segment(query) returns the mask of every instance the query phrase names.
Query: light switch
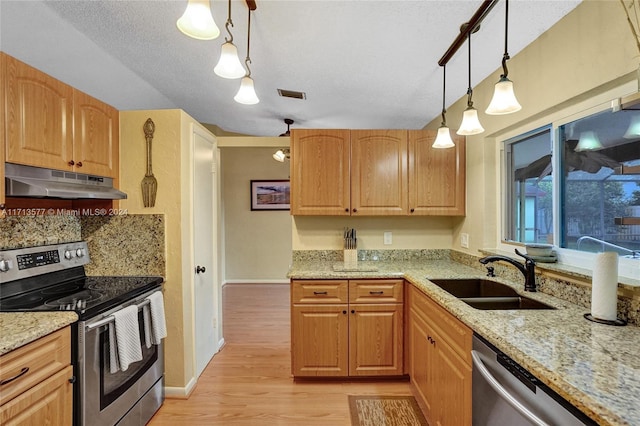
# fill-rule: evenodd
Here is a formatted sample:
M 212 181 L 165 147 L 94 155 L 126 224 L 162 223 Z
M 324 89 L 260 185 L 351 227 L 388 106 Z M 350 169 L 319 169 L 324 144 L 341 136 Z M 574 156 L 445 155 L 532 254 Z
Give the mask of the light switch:
M 392 243 L 392 232 L 388 231 L 385 231 L 384 234 L 383 241 L 384 245 L 391 245 Z

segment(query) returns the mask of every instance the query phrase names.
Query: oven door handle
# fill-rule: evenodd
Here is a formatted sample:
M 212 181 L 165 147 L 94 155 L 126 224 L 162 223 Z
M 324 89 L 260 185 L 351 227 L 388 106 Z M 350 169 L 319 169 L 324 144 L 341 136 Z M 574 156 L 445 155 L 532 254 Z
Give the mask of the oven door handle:
M 115 321 L 115 318 L 112 314 L 106 317 L 85 326 L 85 331 L 90 331 L 97 328 Z M 150 304 L 150 299 L 146 299 L 137 305 L 138 310 L 140 310 L 145 306 Z
M 512 406 L 516 410 L 534 424 L 540 426 L 551 426 L 542 420 L 528 409 L 502 386 L 499 382 L 489 371 L 480 358 L 479 352 L 472 350 L 471 353 L 474 366 L 492 388 L 497 392 L 499 396 Z

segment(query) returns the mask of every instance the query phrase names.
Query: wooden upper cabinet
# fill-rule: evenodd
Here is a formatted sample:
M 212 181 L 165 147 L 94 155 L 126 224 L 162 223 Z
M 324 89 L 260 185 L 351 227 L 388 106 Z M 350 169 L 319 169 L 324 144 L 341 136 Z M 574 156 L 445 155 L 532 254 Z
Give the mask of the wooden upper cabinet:
M 5 161 L 25 165 L 117 178 L 118 171 L 119 114 L 116 109 L 6 54 L 2 54 L 3 67 L 2 82 L 4 93 L 4 120 L 6 140 Z
M 5 65 L 4 80 L 5 89 L 6 161 L 16 163 L 62 170 L 72 170 L 71 162 L 73 154 L 73 131 L 72 126 L 73 88 L 3 53 Z
M 408 134 L 409 144 L 408 166 L 409 172 L 409 215 L 436 215 L 459 216 L 465 215 L 466 160 L 465 143 L 465 138 L 460 136 L 453 137 L 455 147 L 444 149 L 433 148 L 432 145 L 437 135 L 437 131 L 429 130 L 421 130 L 417 131 L 409 130 Z
M 292 129 L 291 134 L 291 215 L 349 215 L 350 207 L 350 130 L 318 130 Z
M 119 118 L 118 110 L 78 90 L 74 90 L 74 140 L 73 157 L 77 172 L 117 178 L 118 164 Z
M 5 208 L 5 200 L 4 169 L 6 145 L 5 118 L 6 118 L 5 109 L 6 61 L 6 55 L 0 51 L 0 219 L 4 217 L 6 213 Z
M 351 215 L 406 215 L 408 203 L 407 182 L 407 130 L 351 130 Z

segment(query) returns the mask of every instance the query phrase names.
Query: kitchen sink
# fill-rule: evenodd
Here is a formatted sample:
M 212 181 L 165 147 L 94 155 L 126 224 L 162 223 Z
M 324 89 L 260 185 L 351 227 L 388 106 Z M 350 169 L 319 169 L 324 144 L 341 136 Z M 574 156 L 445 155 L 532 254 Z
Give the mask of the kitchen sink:
M 504 284 L 494 281 L 482 278 L 471 278 L 469 279 L 430 279 L 431 282 L 474 308 L 484 310 L 541 309 L 555 309 L 554 307 L 518 294 L 514 289 Z

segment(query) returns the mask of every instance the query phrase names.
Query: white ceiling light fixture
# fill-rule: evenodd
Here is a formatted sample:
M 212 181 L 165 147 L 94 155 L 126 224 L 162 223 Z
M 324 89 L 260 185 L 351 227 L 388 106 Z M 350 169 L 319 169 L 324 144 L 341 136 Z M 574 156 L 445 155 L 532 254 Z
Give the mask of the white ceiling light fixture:
M 277 151 L 273 155 L 273 157 L 276 161 L 283 162 L 286 160 L 290 159 L 290 150 L 289 148 L 285 148 Z
M 485 130 L 479 122 L 477 110 L 473 106 L 472 96 L 473 92 L 471 82 L 471 35 L 473 31 L 472 29 L 468 34 L 468 88 L 467 93 L 468 97 L 466 110 L 463 113 L 463 119 L 459 129 L 456 133 L 459 135 L 475 135 L 484 132 Z
M 229 28 L 234 26 L 231 17 L 231 0 L 228 0 L 228 17 L 225 25 L 229 38 L 225 38 L 225 43 L 222 45 L 220 58 L 214 69 L 215 74 L 221 77 L 229 79 L 234 79 L 242 77 L 245 75 L 245 71 L 239 59 L 237 49 L 233 42 L 233 36 Z
M 176 25 L 181 32 L 190 37 L 200 40 L 211 40 L 219 37 L 220 31 L 213 18 L 210 7 L 209 0 L 188 0 L 188 4 L 183 15 L 177 21 Z
M 242 78 L 240 87 L 234 98 L 236 102 L 247 105 L 253 105 L 259 103 L 259 99 L 255 91 L 253 79 L 251 77 L 251 71 L 249 65 L 251 63 L 250 54 L 250 38 L 251 16 L 251 8 L 248 9 L 248 24 L 247 47 L 247 55 L 245 60 L 246 72 L 245 76 Z
M 522 107 L 516 99 L 513 87 L 513 82 L 507 78 L 508 74 L 508 69 L 506 63 L 510 58 L 507 47 L 508 43 L 508 9 L 509 1 L 505 0 L 505 47 L 502 62 L 503 73 L 500 77 L 500 80 L 495 85 L 493 97 L 485 112 L 486 114 L 493 115 L 503 115 L 513 113 L 519 111 Z
M 598 137 L 595 131 L 586 131 L 580 133 L 579 141 L 574 151 L 578 152 L 583 151 L 591 151 L 600 149 L 604 148 Z
M 451 137 L 449 129 L 446 124 L 445 94 L 446 84 L 446 65 L 443 65 L 443 94 L 442 119 L 441 126 L 438 130 L 437 136 L 432 146 L 434 148 L 450 148 L 455 146 L 455 145 Z

